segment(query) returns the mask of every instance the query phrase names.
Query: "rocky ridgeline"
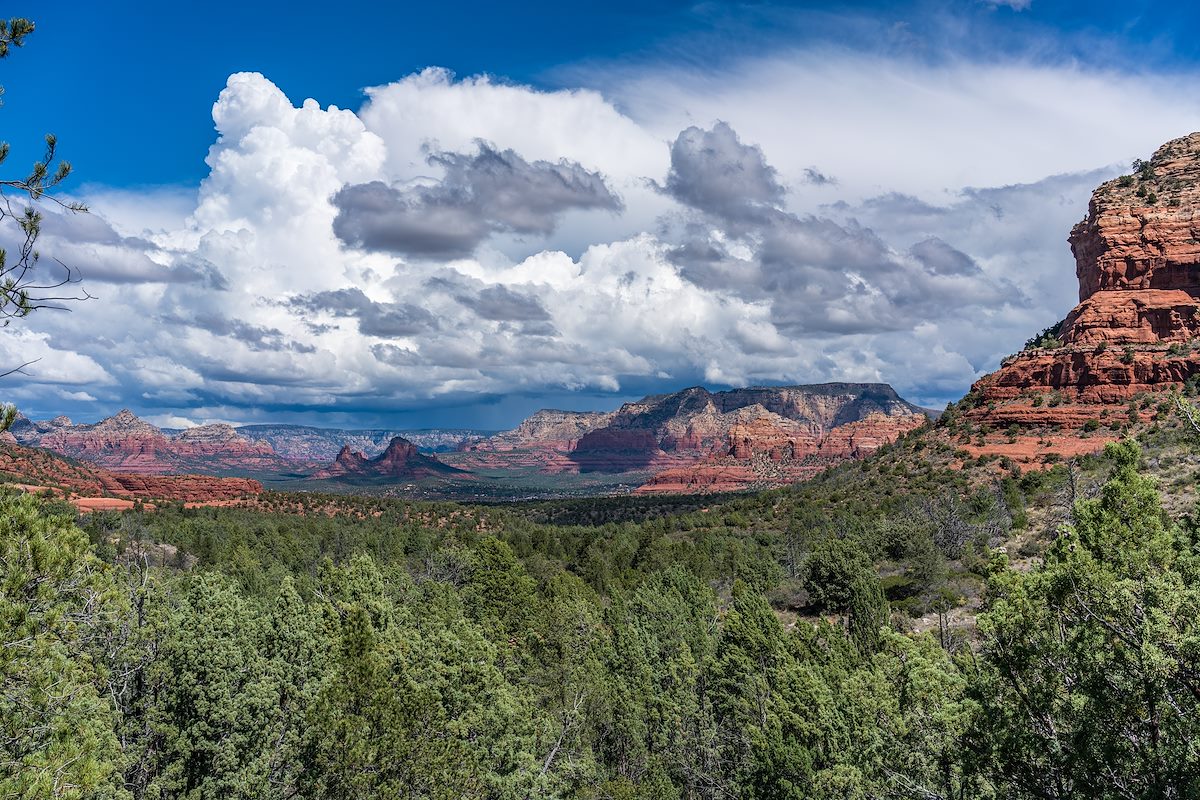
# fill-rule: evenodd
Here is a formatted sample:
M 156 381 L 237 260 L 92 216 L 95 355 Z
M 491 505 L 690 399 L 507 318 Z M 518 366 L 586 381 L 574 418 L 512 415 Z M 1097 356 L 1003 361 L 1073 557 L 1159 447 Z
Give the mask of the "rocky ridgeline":
M 434 457 L 421 454 L 415 445 L 402 437 L 394 437 L 381 455 L 371 459 L 362 453 L 353 451 L 349 445 L 344 446 L 330 466 L 315 473 L 310 477 L 317 479 L 359 480 L 396 479 L 418 479 L 427 477 L 449 475 L 460 471 L 440 462 Z
M 286 424 L 250 424 L 236 427 L 237 434 L 250 439 L 268 443 L 279 457 L 302 463 L 324 464 L 335 458 L 339 451 L 346 446 L 369 457 L 382 453 L 396 436 L 401 436 L 426 452 L 447 452 L 456 450 L 468 443 L 478 441 L 488 435 L 488 432 L 466 429 L 393 430 L 389 429 L 338 429 Z
M 0 475 L 31 488 L 53 488 L 70 494 L 74 498 L 108 498 L 197 502 L 223 501 L 256 495 L 263 491 L 258 481 L 241 478 L 224 478 L 205 475 L 154 475 L 112 472 L 89 464 L 68 461 L 49 451 L 23 447 L 6 434 L 0 441 Z
M 453 463 L 472 469 L 521 466 L 550 474 L 648 472 L 655 474 L 642 491 L 721 491 L 800 481 L 833 463 L 862 456 L 925 421 L 924 411 L 903 400 L 887 385 L 835 383 L 809 386 L 757 387 L 713 393 L 699 386 L 671 394 L 653 395 L 610 412 L 539 411 L 515 429 L 469 446 Z
M 731 429 L 726 448 L 687 466 L 664 469 L 637 490 L 641 493 L 682 493 L 734 491 L 751 488 L 768 488 L 805 480 L 830 467 L 848 460 L 864 458 L 928 421 L 924 413 L 892 413 L 872 412 L 862 419 L 838 425 L 821 436 L 796 435 L 790 427 L 762 417 Z
M 581 412 L 544 409 L 536 412 L 525 420 L 516 428 L 464 446 L 463 450 L 469 452 L 502 452 L 531 447 L 541 449 L 568 452 L 574 448 L 580 439 L 589 433 L 608 424 L 613 418 L 616 412 Z
M 195 427 L 172 435 L 142 420 L 127 409 L 96 423 L 76 425 L 64 416 L 45 422 L 34 422 L 20 417 L 10 430 L 17 442 L 26 446 L 43 448 L 68 457 L 90 462 L 113 472 L 147 474 L 187 473 L 214 474 L 249 470 L 266 471 L 290 469 L 295 467 L 277 455 L 268 443 L 245 438 L 228 424 L 213 424 Z
M 1014 426 L 1041 438 L 1040 452 L 1077 451 L 1075 429 L 1085 426 L 1098 430 L 1090 449 L 1098 449 L 1117 434 L 1120 425 L 1149 413 L 1144 402 L 1127 409 L 1132 398 L 1174 390 L 1200 372 L 1200 316 L 1200 132 L 1164 144 L 1148 162 L 1136 164 L 1136 173 L 1105 182 L 1094 191 L 1086 218 L 1072 229 L 1069 240 L 1075 258 L 1080 300 L 1045 347 L 1032 347 L 1006 360 L 1000 370 L 977 382 L 967 400 L 966 419 L 996 427 Z M 1014 455 L 1025 456 L 1024 442 L 1007 442 Z M 968 450 L 999 451 L 993 446 L 975 446 Z M 1055 432 L 1062 441 L 1055 447 Z

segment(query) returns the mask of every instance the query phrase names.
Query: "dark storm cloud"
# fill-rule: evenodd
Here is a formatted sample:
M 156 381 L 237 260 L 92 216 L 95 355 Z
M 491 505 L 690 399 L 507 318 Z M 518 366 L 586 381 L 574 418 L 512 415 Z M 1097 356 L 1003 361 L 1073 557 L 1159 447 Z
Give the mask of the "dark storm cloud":
M 545 321 L 550 319 L 550 315 L 536 297 L 519 293 L 500 285 L 485 288 L 473 296 L 459 294 L 456 298 L 460 303 L 473 309 L 481 318 L 497 321 Z
M 468 256 L 486 237 L 498 232 L 545 235 L 553 232 L 562 213 L 575 209 L 621 210 L 622 203 L 607 186 L 602 175 L 567 160 L 528 162 L 512 150 L 498 150 L 481 141 L 475 154 L 439 153 L 430 156 L 429 163 L 444 168 L 444 178 L 434 186 L 394 187 L 378 182 L 345 186 L 332 199 L 339 212 L 333 225 L 336 236 L 348 245 L 418 257 L 449 258 Z
M 376 360 L 394 367 L 400 367 L 413 366 L 423 363 L 421 357 L 416 352 L 389 344 L 376 344 L 371 347 L 370 351 Z
M 804 182 L 813 185 L 820 186 L 835 185 L 838 183 L 837 179 L 822 172 L 815 167 L 808 167 L 803 170 L 804 178 Z
M 451 299 L 471 311 L 480 318 L 503 323 L 512 322 L 526 324 L 511 329 L 525 331 L 530 323 L 545 323 L 552 317 L 536 295 L 498 284 L 489 285 L 452 270 L 446 270 L 441 274 L 430 278 L 422 283 L 421 292 L 425 297 L 443 296 Z M 543 325 L 539 330 L 547 329 Z
M 677 269 L 682 278 L 699 287 L 714 291 L 731 292 L 745 299 L 761 299 L 761 280 L 758 260 L 747 260 L 731 255 L 724 243 L 708 238 L 703 230 L 691 229 L 679 244 L 666 252 L 667 258 Z
M 938 275 L 978 275 L 981 271 L 977 263 L 969 256 L 936 237 L 931 237 L 911 246 L 910 253 L 916 258 L 931 272 Z
M 178 314 L 161 315 L 157 318 L 161 323 L 182 325 L 207 331 L 217 336 L 233 338 L 247 346 L 250 350 L 257 351 L 311 353 L 317 350 L 314 346 L 295 341 L 278 329 L 256 325 L 241 320 L 231 319 L 220 314 L 203 311 L 199 311 L 190 315 Z
M 438 327 L 437 319 L 425 309 L 406 303 L 384 303 L 373 301 L 358 288 L 346 288 L 296 297 L 287 302 L 294 309 L 316 313 L 326 313 L 339 317 L 356 319 L 361 334 L 387 338 L 408 336 L 430 331 Z
M 921 323 L 960 313 L 965 307 L 1027 303 L 1026 298 L 1009 281 L 990 279 L 972 258 L 938 238 L 927 236 L 905 251 L 894 248 L 874 231 L 851 218 L 840 222 L 824 217 L 795 215 L 777 206 L 785 193 L 759 148 L 743 144 L 730 126 L 720 122 L 708 132 L 694 127 L 681 132 L 671 149 L 671 170 L 664 190 L 697 212 L 682 227 L 676 245 L 667 253 L 681 277 L 702 288 L 730 293 L 745 301 L 770 303 L 772 323 L 788 335 L 867 334 L 910 330 Z M 946 212 L 902 195 L 889 195 L 870 201 L 881 210 L 889 207 L 932 217 Z M 811 168 L 805 177 L 816 184 L 833 180 Z
M 719 122 L 709 131 L 693 126 L 682 131 L 671 146 L 671 165 L 663 191 L 681 203 L 729 222 L 742 222 L 758 219 L 782 202 L 786 190 L 779 182 L 776 170 L 768 165 L 760 148 L 742 143 L 733 129 L 725 122 Z

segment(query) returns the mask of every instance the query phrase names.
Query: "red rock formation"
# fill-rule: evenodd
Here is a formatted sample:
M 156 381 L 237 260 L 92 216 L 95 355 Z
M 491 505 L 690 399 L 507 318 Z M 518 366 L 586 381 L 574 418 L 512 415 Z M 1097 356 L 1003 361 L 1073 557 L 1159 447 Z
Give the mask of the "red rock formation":
M 171 437 L 126 409 L 93 425 L 73 425 L 69 419 L 60 417 L 47 423 L 24 422 L 14 426 L 14 432 L 20 444 L 48 449 L 63 455 L 94 463 L 112 471 L 146 474 L 192 472 L 217 473 L 247 471 L 282 471 L 292 469 L 296 466 L 278 457 L 268 443 L 244 438 L 230 425 L 216 424 L 194 427 Z
M 842 460 L 864 458 L 885 445 L 893 442 L 910 431 L 926 423 L 929 419 L 923 414 L 914 414 L 901 416 L 873 413 L 863 419 L 834 428 L 822 438 L 815 452 L 820 458 Z
M 729 455 L 745 459 L 761 453 L 777 461 L 815 453 L 819 440 L 831 430 L 876 413 L 888 416 L 909 416 L 922 410 L 900 399 L 889 386 L 878 384 L 836 384 L 784 387 L 758 387 L 714 393 L 697 386 L 672 395 L 653 396 L 623 406 L 607 425 L 583 436 L 570 456 L 581 470 L 614 472 L 635 469 L 662 469 Z
M 415 479 L 437 475 L 451 474 L 460 471 L 418 451 L 415 445 L 401 437 L 394 437 L 380 456 L 370 459 L 361 453 L 351 451 L 349 446 L 344 446 L 333 463 L 327 468 L 314 473 L 311 477 L 315 479 Z
M 672 394 L 650 396 L 607 413 L 540 411 L 513 430 L 467 446 L 449 458 L 453 464 L 472 470 L 530 468 L 549 474 L 571 472 L 654 473 L 646 491 L 722 491 L 761 485 L 777 485 L 803 479 L 831 463 L 865 453 L 925 419 L 922 410 L 902 400 L 888 385 L 839 383 L 810 386 L 758 387 L 714 393 L 698 386 Z M 827 444 L 828 455 L 818 453 L 824 438 L 833 430 L 863 422 Z
M 0 471 L 9 481 L 32 487 L 48 487 L 62 489 L 83 497 L 109 497 L 197 502 L 233 499 L 262 493 L 262 485 L 257 481 L 240 478 L 222 478 L 198 475 L 154 475 L 115 473 L 87 464 L 70 462 L 48 451 L 28 448 L 12 443 L 0 443 Z
M 469 442 L 460 447 L 459 452 L 449 457 L 455 465 L 471 471 L 503 469 L 536 469 L 547 474 L 576 473 L 577 468 L 568 455 L 584 435 L 607 424 L 614 412 L 580 412 L 545 409 L 536 412 L 515 428 L 478 441 Z
M 363 453 L 352 451 L 349 445 L 344 445 L 336 457 L 334 462 L 328 469 L 319 474 L 323 477 L 359 472 L 363 470 L 368 459 Z
M 1093 194 L 1086 219 L 1072 229 L 1069 239 L 1076 262 L 1080 302 L 1066 317 L 1058 334 L 1063 347 L 1029 349 L 1005 360 L 1000 370 L 975 383 L 971 397 L 974 407 L 966 413 L 969 420 L 1022 427 L 1078 427 L 1103 416 L 1135 395 L 1168 391 L 1200 373 L 1200 358 L 1191 345 L 1200 333 L 1200 171 L 1200 132 L 1164 144 L 1138 173 L 1103 183 Z M 1092 440 L 1093 450 L 1104 446 L 1102 437 Z
M 664 469 L 636 490 L 640 493 L 708 493 L 771 488 L 807 479 L 827 468 L 850 459 L 863 458 L 929 420 L 924 414 L 890 415 L 879 412 L 868 414 L 865 418 L 837 426 L 819 438 L 805 432 L 799 433 L 788 425 L 789 421 L 765 411 L 766 416 L 747 421 L 731 429 L 726 452 L 689 465 Z

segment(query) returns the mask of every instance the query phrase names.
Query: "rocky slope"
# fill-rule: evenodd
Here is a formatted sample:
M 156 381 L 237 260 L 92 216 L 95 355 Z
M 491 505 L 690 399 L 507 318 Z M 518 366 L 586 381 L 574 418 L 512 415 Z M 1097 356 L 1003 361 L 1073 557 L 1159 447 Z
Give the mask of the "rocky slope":
M 876 419 L 902 417 L 924 420 L 923 410 L 901 399 L 889 385 L 834 383 L 808 386 L 758 387 L 713 393 L 697 386 L 672 395 L 652 396 L 623 406 L 607 425 L 581 437 L 571 456 L 581 471 L 611 471 L 672 466 L 714 455 L 747 459 L 760 452 L 774 461 L 799 460 L 817 453 L 824 438 L 836 428 L 877 415 Z
M 453 464 L 477 470 L 521 467 L 547 473 L 656 473 L 644 491 L 714 491 L 786 483 L 808 477 L 831 463 L 863 455 L 925 421 L 924 411 L 902 400 L 888 385 L 839 383 L 810 386 L 758 387 L 720 392 L 694 387 L 676 393 L 650 396 L 611 412 L 570 412 L 541 410 L 515 429 L 474 444 L 454 456 Z
M 302 462 L 325 463 L 334 458 L 343 446 L 348 446 L 353 450 L 371 457 L 382 453 L 394 437 L 401 436 L 426 452 L 449 452 L 486 437 L 490 432 L 470 429 L 387 430 L 383 429 L 337 429 L 285 424 L 255 424 L 236 427 L 236 431 L 241 435 L 252 440 L 267 442 L 281 458 Z
M 999 370 L 976 383 L 963 406 L 967 424 L 1007 428 L 1005 442 L 972 441 L 970 451 L 994 452 L 1001 443 L 1022 454 L 1018 460 L 1036 462 L 1048 453 L 1076 449 L 1077 429 L 1084 427 L 1093 433 L 1092 450 L 1118 435 L 1123 424 L 1150 416 L 1161 400 L 1153 397 L 1177 388 L 1200 373 L 1199 335 L 1200 327 L 1200 132 L 1163 144 L 1148 162 L 1135 164 L 1136 172 L 1104 183 L 1093 192 L 1086 218 L 1073 228 L 1068 239 L 1075 257 L 1080 301 L 1060 325 L 1054 337 L 1007 359 Z M 1025 447 L 1032 436 L 1040 441 L 1037 448 Z
M 473 470 L 533 469 L 549 474 L 576 472 L 577 468 L 569 455 L 584 435 L 605 425 L 613 418 L 615 412 L 581 412 L 544 409 L 536 412 L 514 429 L 462 445 L 454 458 L 455 465 Z
M 124 410 L 95 424 L 75 424 L 64 415 L 44 422 L 19 417 L 12 430 L 18 442 L 26 446 L 44 448 L 66 456 L 96 463 L 112 471 L 154 474 L 186 471 L 210 474 L 249 473 L 307 473 L 332 460 L 344 445 L 372 457 L 381 454 L 395 436 L 402 435 L 420 449 L 429 452 L 452 451 L 486 436 L 488 432 L 465 429 L 430 429 L 410 431 L 327 429 L 301 425 L 273 424 L 235 426 L 214 424 L 179 430 L 164 430 L 145 422 L 128 410 Z
M 267 442 L 248 439 L 227 424 L 214 424 L 195 427 L 170 435 L 142 420 L 127 409 L 96 423 L 75 425 L 67 417 L 58 417 L 47 422 L 34 422 L 20 417 L 10 430 L 17 442 L 25 446 L 43 448 L 65 456 L 93 463 L 113 472 L 148 474 L 184 473 L 223 474 L 232 472 L 283 471 L 295 469 L 295 465 L 278 456 Z
M 203 475 L 153 475 L 111 472 L 89 464 L 69 461 L 49 451 L 22 447 L 10 435 L 0 439 L 0 480 L 32 489 L 53 488 L 69 495 L 75 500 L 103 498 L 205 502 L 228 500 L 262 493 L 262 485 L 257 481 L 240 478 L 221 478 Z
M 454 474 L 461 471 L 440 462 L 436 458 L 422 454 L 414 444 L 401 437 L 394 437 L 381 455 L 370 459 L 362 453 L 353 451 L 348 445 L 344 446 L 330 466 L 315 473 L 310 477 L 317 479 L 362 480 L 403 479 L 417 479 L 434 476 Z

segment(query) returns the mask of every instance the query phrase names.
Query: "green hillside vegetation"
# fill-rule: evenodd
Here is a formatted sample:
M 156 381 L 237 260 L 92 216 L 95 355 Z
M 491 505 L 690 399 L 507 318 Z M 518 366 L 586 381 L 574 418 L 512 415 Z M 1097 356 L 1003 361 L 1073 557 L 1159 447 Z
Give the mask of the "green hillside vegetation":
M 1101 455 L 1023 475 L 986 463 L 953 470 L 943 429 L 919 431 L 863 462 L 846 464 L 794 489 L 725 498 L 615 498 L 491 507 L 278 493 L 263 510 L 166 507 L 156 513 L 96 514 L 77 522 L 67 506 L 11 494 L 0 497 L 0 791 L 3 797 L 226 798 L 900 798 L 1183 797 L 1196 795 L 1200 637 L 1200 525 L 1178 510 L 1179 466 L 1196 462 L 1185 427 L 1173 419 Z

